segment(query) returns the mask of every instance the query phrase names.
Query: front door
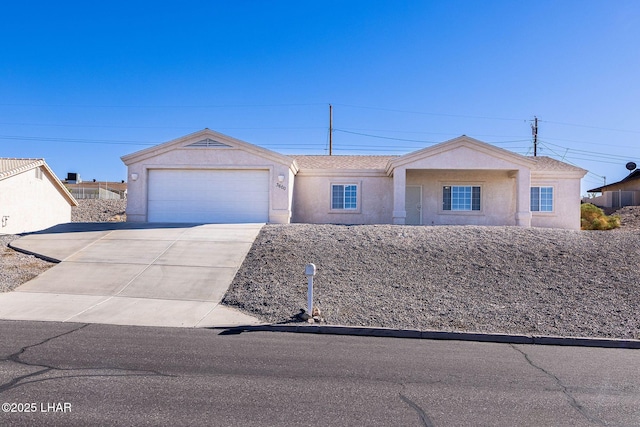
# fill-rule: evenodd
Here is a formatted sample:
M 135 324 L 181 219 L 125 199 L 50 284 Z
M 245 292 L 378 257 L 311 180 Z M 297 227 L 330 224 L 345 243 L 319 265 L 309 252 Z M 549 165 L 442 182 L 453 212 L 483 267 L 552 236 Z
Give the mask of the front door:
M 408 225 L 422 225 L 422 186 L 406 186 L 405 203 L 405 209 L 407 214 L 405 223 Z

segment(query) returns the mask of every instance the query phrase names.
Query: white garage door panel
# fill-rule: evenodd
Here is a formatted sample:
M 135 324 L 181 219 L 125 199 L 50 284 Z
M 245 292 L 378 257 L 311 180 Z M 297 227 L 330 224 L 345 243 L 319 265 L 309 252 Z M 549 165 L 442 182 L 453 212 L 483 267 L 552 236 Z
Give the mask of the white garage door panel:
M 269 172 L 265 170 L 149 170 L 148 191 L 148 222 L 203 222 L 208 223 L 231 222 L 267 222 L 269 205 Z

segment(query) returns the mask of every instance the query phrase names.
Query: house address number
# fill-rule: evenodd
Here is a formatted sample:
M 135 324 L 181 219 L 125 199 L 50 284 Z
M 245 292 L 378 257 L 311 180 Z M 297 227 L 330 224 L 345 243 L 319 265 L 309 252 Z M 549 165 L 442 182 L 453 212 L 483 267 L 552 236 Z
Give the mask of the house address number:
M 276 187 L 282 190 L 286 190 L 287 188 L 287 187 L 279 183 L 276 183 Z

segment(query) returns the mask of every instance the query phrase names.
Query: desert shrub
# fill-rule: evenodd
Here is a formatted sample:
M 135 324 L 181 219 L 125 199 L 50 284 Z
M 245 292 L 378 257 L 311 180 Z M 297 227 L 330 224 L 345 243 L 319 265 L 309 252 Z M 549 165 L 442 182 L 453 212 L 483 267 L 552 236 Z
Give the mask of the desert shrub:
M 608 216 L 604 214 L 603 210 L 592 204 L 586 203 L 581 205 L 581 228 L 584 230 L 608 230 L 620 227 L 620 218 L 617 216 Z

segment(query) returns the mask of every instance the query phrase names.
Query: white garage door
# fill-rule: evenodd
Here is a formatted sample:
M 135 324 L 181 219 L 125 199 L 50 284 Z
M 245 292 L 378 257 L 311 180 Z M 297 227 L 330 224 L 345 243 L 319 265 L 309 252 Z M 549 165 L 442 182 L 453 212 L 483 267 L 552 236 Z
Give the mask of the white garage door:
M 148 184 L 148 222 L 244 223 L 268 221 L 269 199 L 269 172 L 265 170 L 150 170 Z

